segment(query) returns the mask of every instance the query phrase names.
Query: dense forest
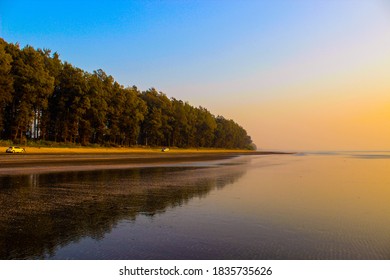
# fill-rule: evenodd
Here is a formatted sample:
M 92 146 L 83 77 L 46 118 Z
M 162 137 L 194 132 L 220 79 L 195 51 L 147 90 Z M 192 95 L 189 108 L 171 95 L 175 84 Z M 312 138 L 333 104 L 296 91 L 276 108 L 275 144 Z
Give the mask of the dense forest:
M 194 107 L 187 103 L 167 96 L 153 88 L 142 92 L 135 87 L 125 87 L 116 82 L 112 76 L 108 75 L 101 69 L 89 73 L 66 62 L 61 61 L 57 52 L 53 53 L 47 49 L 35 49 L 29 46 L 22 48 L 17 44 L 8 43 L 0 37 L 0 139 L 10 140 L 14 143 L 24 143 L 29 139 L 80 144 L 82 145 L 95 144 L 107 146 L 130 146 L 139 145 L 152 146 L 233 148 L 250 149 L 254 147 L 250 137 L 242 127 L 233 121 L 220 116 L 215 116 L 204 107 Z

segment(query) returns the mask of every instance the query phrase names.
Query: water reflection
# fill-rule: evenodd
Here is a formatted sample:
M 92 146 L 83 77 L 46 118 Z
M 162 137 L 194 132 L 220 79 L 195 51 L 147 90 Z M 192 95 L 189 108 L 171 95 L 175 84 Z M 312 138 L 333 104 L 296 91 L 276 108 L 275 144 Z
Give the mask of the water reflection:
M 390 259 L 390 161 L 387 157 L 390 153 L 344 153 L 307 153 L 300 155 L 247 156 L 211 164 L 198 163 L 159 168 L 64 173 L 13 177 L 0 177 L 0 258 L 95 259 Z
M 250 196 L 240 196 L 247 202 L 243 204 L 236 203 L 233 207 L 242 213 L 251 213 L 253 221 L 257 221 L 263 226 L 269 226 L 269 230 L 258 230 L 257 233 L 261 233 L 267 236 L 267 242 L 258 245 L 265 254 L 260 258 L 283 259 L 390 259 L 390 203 L 390 162 L 387 157 L 390 153 L 343 153 L 314 155 L 309 153 L 306 157 L 274 157 L 268 161 L 283 164 L 264 167 L 261 159 L 254 160 L 251 164 L 252 168 L 239 183 L 241 187 L 239 193 L 245 194 L 250 192 Z M 234 189 L 238 193 L 238 188 L 230 188 L 231 193 Z M 257 168 L 260 163 L 263 168 Z
M 88 172 L 73 172 L 53 174 L 33 174 L 25 176 L 0 177 L 0 259 L 33 259 L 50 258 L 58 249 L 88 236 L 95 240 L 100 240 L 117 225 L 120 220 L 134 221 L 140 216 L 151 217 L 168 209 L 182 206 L 195 197 L 201 198 L 207 196 L 211 190 L 221 188 L 234 182 L 246 172 L 240 169 L 231 170 L 227 167 L 183 167 L 147 168 L 120 170 L 107 170 Z

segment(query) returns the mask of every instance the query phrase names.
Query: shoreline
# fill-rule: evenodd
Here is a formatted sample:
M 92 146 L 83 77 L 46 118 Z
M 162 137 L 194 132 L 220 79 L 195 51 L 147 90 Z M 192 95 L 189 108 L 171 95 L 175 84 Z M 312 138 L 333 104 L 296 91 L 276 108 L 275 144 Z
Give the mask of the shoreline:
M 118 154 L 141 153 L 161 153 L 162 148 L 150 147 L 47 147 L 23 146 L 19 146 L 26 149 L 26 153 L 23 154 Z M 258 151 L 251 150 L 231 149 L 215 148 L 170 148 L 169 153 L 180 153 L 178 154 L 187 153 L 232 153 L 238 152 L 242 153 L 253 152 L 258 152 Z M 0 146 L 0 156 L 5 152 L 8 146 Z
M 31 152 L 32 148 L 28 148 L 27 153 L 19 154 L 0 154 L 0 176 L 33 174 L 59 172 L 74 171 L 83 171 L 103 169 L 117 169 L 147 167 L 153 167 L 183 163 L 223 160 L 239 156 L 252 155 L 260 155 L 287 154 L 278 152 L 231 150 L 216 150 L 174 149 L 167 152 L 162 152 L 158 149 L 141 149 L 91 148 L 93 149 L 86 148 L 77 152 L 78 148 L 44 148 L 35 150 Z

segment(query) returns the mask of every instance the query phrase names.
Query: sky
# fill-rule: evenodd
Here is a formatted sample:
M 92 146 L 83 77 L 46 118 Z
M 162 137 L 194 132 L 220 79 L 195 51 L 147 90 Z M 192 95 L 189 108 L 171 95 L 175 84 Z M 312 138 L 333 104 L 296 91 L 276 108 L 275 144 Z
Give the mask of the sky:
M 264 150 L 390 150 L 390 0 L 252 0 L 232 1 L 228 0 L 138 1 L 113 0 L 105 1 L 48 1 L 0 0 L 0 36 L 10 43 L 50 49 L 59 53 L 61 59 L 87 71 L 102 69 L 125 87 L 135 85 L 142 91 L 153 87 L 171 97 L 188 102 L 192 105 L 205 107 L 212 113 L 235 121 L 245 128 L 258 148 Z

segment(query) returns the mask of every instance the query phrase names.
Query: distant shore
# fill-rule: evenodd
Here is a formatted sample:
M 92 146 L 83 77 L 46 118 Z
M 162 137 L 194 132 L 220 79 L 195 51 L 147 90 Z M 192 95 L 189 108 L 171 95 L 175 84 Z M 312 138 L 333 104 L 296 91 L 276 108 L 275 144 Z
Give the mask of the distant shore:
M 12 175 L 38 173 L 90 170 L 105 169 L 112 169 L 159 166 L 169 164 L 221 160 L 244 155 L 259 155 L 284 154 L 279 152 L 265 151 L 233 150 L 219 149 L 171 149 L 167 152 L 162 152 L 161 149 L 135 148 L 74 148 L 26 147 L 26 153 L 20 154 L 5 154 L 6 147 L 0 147 L 0 175 Z

